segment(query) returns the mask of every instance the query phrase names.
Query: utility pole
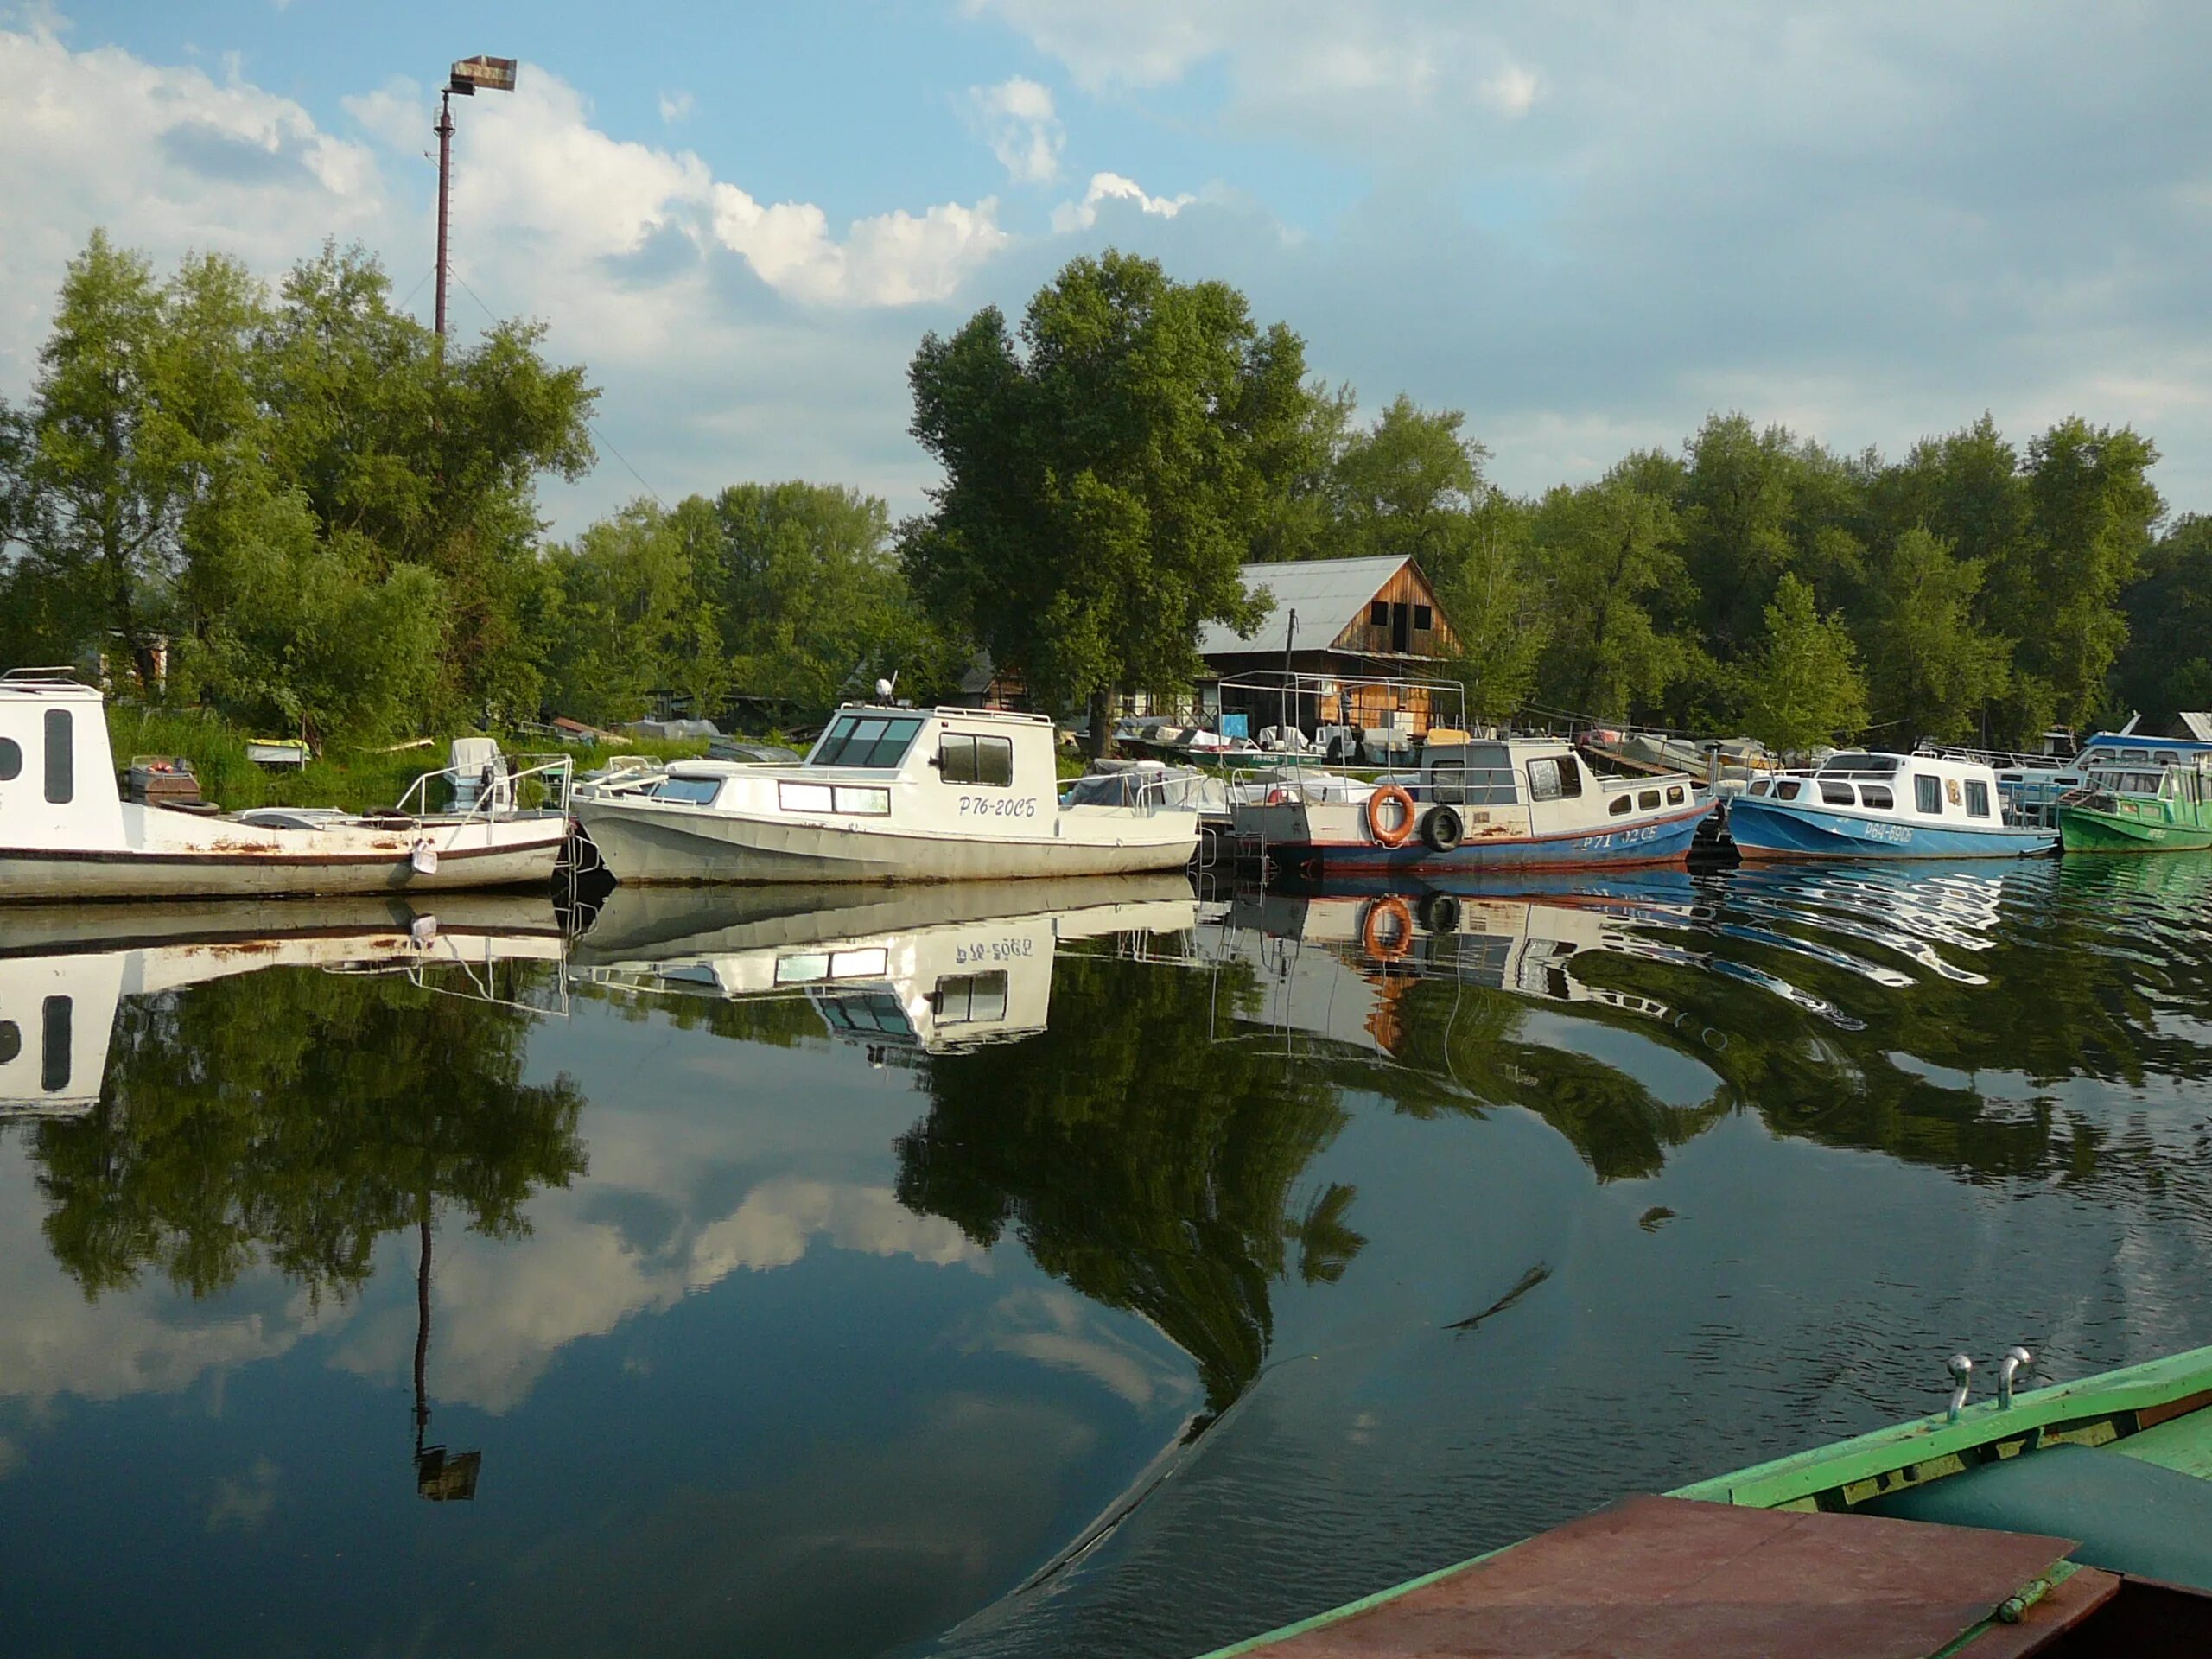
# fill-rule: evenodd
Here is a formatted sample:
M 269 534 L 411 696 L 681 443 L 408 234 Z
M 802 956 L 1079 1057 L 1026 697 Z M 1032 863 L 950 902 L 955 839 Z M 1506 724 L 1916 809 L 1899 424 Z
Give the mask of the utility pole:
M 439 167 L 434 315 L 434 332 L 442 342 L 446 333 L 448 245 L 450 149 L 454 129 L 450 110 L 450 88 L 442 94 L 440 118 L 435 129 L 439 141 Z
M 434 332 L 442 343 L 447 331 L 451 137 L 455 130 L 450 110 L 450 97 L 455 93 L 471 97 L 479 90 L 512 92 L 515 86 L 516 60 L 480 55 L 453 63 L 448 87 L 442 92 L 440 118 L 434 130 L 439 138 L 439 175 L 434 316 Z

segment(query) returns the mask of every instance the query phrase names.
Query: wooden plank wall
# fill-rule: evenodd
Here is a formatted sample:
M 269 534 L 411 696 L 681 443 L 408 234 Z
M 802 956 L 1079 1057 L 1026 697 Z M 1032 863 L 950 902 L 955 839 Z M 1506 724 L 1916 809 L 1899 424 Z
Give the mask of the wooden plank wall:
M 1432 627 L 1411 630 L 1409 649 L 1413 655 L 1440 656 L 1455 654 L 1458 643 L 1429 587 L 1411 563 L 1399 569 L 1372 597 L 1390 605 L 1424 606 L 1430 609 Z M 1338 650 L 1387 653 L 1393 652 L 1393 628 L 1388 621 L 1379 626 L 1370 621 L 1370 607 L 1363 605 L 1332 643 Z

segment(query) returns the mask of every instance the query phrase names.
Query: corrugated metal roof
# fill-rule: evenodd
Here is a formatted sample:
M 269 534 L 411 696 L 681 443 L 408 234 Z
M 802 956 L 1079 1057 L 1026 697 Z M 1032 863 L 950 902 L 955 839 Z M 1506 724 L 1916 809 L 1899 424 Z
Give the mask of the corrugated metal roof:
M 1298 613 L 1297 644 L 1306 649 L 1320 649 L 1332 641 L 1389 580 L 1410 560 L 1406 556 L 1372 557 L 1244 564 L 1240 574 L 1248 593 L 1265 588 L 1274 595 L 1274 608 L 1250 636 L 1239 635 L 1224 623 L 1207 623 L 1201 630 L 1198 648 L 1204 656 L 1267 652 L 1281 652 L 1289 648 L 1288 625 L 1291 611 Z

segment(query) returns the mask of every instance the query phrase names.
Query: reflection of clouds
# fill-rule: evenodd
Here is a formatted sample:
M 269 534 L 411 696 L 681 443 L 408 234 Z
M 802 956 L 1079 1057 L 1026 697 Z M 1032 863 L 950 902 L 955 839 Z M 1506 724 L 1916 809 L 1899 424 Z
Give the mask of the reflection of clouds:
M 181 1306 L 158 1274 L 149 1274 L 137 1286 L 92 1300 L 55 1265 L 39 1228 L 41 1204 L 23 1161 L 11 1157 L 0 1166 L 0 1395 L 42 1402 L 63 1392 L 96 1400 L 181 1390 L 206 1373 L 282 1355 L 318 1322 L 302 1298 L 272 1318 L 248 1294 L 228 1300 L 249 1311 L 227 1314 Z
M 1050 1367 L 1082 1373 L 1137 1408 L 1148 1408 L 1159 1395 L 1189 1395 L 1194 1392 L 1194 1379 L 1185 1371 L 1117 1334 L 1091 1303 L 1067 1290 L 1054 1287 L 1014 1291 L 995 1303 L 969 1338 L 968 1345 L 1023 1357 Z
M 4 1479 L 16 1469 L 21 1461 L 21 1454 L 12 1441 L 5 1436 L 0 1436 L 0 1479 Z
M 245 1479 L 219 1478 L 217 1491 L 207 1519 L 207 1529 L 213 1532 L 228 1524 L 245 1531 L 257 1531 L 271 1514 L 276 1502 L 276 1468 L 266 1457 L 257 1457 Z
M 615 1224 L 582 1219 L 578 1193 L 549 1195 L 532 1211 L 533 1236 L 516 1245 L 456 1232 L 441 1232 L 435 1243 L 431 1389 L 436 1399 L 503 1413 L 525 1398 L 557 1351 L 580 1338 L 605 1335 L 632 1313 L 662 1309 L 741 1270 L 767 1271 L 795 1264 L 819 1238 L 836 1248 L 884 1256 L 904 1255 L 929 1265 L 984 1265 L 984 1254 L 948 1222 L 908 1212 L 888 1187 L 779 1179 L 753 1188 L 732 1213 L 696 1229 L 681 1229 L 668 1247 L 641 1249 Z M 381 1381 L 399 1382 L 411 1367 L 416 1319 L 412 1306 L 395 1303 L 359 1320 L 331 1361 L 340 1368 Z
M 982 1262 L 985 1254 L 947 1219 L 916 1215 L 901 1205 L 891 1188 L 836 1185 L 805 1179 L 771 1180 L 753 1191 L 733 1215 L 702 1231 L 691 1249 L 691 1288 L 704 1287 L 739 1268 L 758 1270 L 786 1265 L 801 1258 L 813 1236 L 826 1234 L 836 1247 L 883 1256 L 905 1255 L 932 1266 Z

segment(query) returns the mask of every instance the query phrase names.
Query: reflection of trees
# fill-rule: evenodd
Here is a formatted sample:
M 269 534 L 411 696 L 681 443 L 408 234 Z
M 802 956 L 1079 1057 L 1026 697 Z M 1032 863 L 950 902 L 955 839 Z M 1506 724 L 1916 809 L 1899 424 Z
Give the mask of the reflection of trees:
M 1309 1283 L 1335 1281 L 1366 1242 L 1347 1222 L 1355 1189 L 1332 1185 L 1294 1210 L 1298 1178 L 1348 1120 L 1325 1077 L 1247 1045 L 1212 1040 L 1217 1027 L 1226 1033 L 1237 982 L 1094 956 L 1062 954 L 1056 962 L 1049 1032 L 1026 1044 L 930 1058 L 923 1071 L 931 1102 L 928 1116 L 899 1141 L 899 1198 L 912 1210 L 947 1217 L 986 1246 L 1013 1224 L 1039 1266 L 1097 1301 L 1142 1313 L 1196 1359 L 1213 1414 L 1227 1407 L 1257 1376 L 1272 1332 L 1271 1284 L 1294 1267 Z
M 703 987 L 696 994 L 665 985 L 634 989 L 582 979 L 571 982 L 571 993 L 580 998 L 605 1004 L 626 1023 L 663 1021 L 682 1031 L 701 1030 L 727 1039 L 791 1049 L 810 1041 L 827 1041 L 823 1019 L 805 996 L 792 992 L 767 996 L 729 997 Z
M 91 1295 L 129 1284 L 149 1265 L 196 1295 L 224 1289 L 259 1255 L 315 1292 L 346 1293 L 366 1279 L 379 1236 L 423 1221 L 438 1199 L 460 1209 L 473 1229 L 499 1237 L 523 1231 L 522 1205 L 538 1187 L 564 1185 L 586 1166 L 576 1124 L 582 1099 L 566 1077 L 543 1086 L 522 1084 L 526 1011 L 436 993 L 397 978 L 278 970 L 213 982 L 188 993 L 130 1001 L 118 1010 L 102 1103 L 85 1119 L 40 1124 L 34 1146 L 49 1208 L 44 1231 L 57 1258 Z

